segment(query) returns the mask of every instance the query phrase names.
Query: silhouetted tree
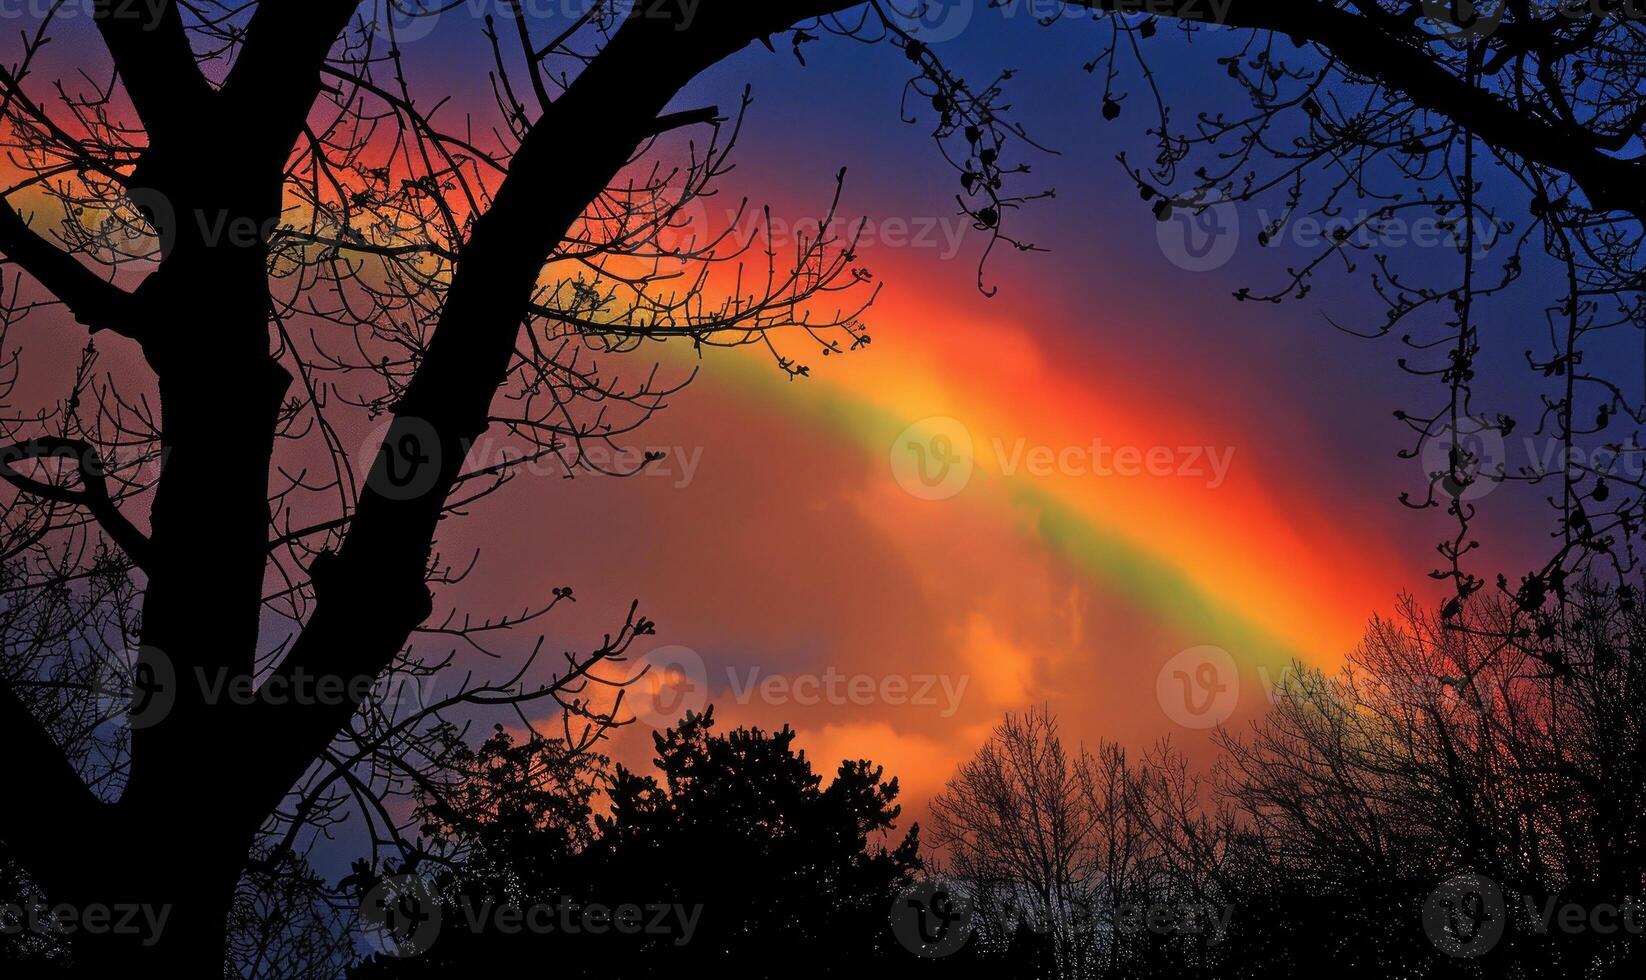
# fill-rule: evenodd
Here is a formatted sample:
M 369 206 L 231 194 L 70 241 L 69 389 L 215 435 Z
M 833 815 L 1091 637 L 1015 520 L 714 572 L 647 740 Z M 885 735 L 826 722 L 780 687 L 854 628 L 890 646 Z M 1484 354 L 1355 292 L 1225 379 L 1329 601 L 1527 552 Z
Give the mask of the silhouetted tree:
M 408 708 L 384 688 L 434 676 L 458 647 L 492 653 L 506 630 L 534 625 L 572 593 L 559 589 L 539 607 L 490 618 L 437 609 L 435 590 L 465 574 L 436 553 L 440 527 L 528 464 L 599 470 L 590 444 L 614 445 L 678 388 L 646 370 L 620 372 L 613 358 L 655 339 L 723 346 L 762 343 L 768 330 L 791 326 L 827 355 L 864 342 L 856 302 L 839 292 L 864 282 L 845 243 L 820 234 L 752 257 L 750 275 L 710 290 L 704 269 L 739 258 L 748 247 L 685 225 L 688 205 L 723 172 L 736 127 L 714 107 L 666 111 L 682 85 L 747 44 L 850 5 L 838 2 L 596 4 L 559 24 L 530 23 L 520 5 L 497 4 L 503 26 L 475 22 L 495 40 L 498 124 L 475 127 L 417 96 L 386 3 L 92 2 L 107 58 L 79 52 L 79 74 L 57 86 L 35 77 L 63 7 L 44 7 L 0 76 L 0 114 L 10 169 L 0 212 L 0 254 L 16 273 L 3 284 L 0 327 L 49 316 L 48 364 L 80 349 L 79 370 L 55 402 L 7 411 L 0 425 L 0 472 L 10 491 L 0 521 L 8 641 L 0 687 L 0 740 L 32 805 L 4 808 L 0 831 L 39 888 L 76 907 L 135 902 L 172 911 L 163 941 L 149 946 L 110 936 L 77 936 L 73 959 L 92 976 L 130 969 L 209 977 L 221 971 L 230 911 L 251 862 L 304 851 L 306 837 L 348 816 L 367 822 L 373 842 L 413 858 L 396 800 L 439 771 L 454 742 L 447 718 L 484 705 L 541 701 L 575 744 L 622 720 L 619 706 L 584 689 L 624 681 L 623 654 L 653 626 L 634 612 L 597 648 L 544 667 L 532 659 L 495 682 L 469 677 Z M 135 686 L 145 709 L 160 689 L 164 715 L 125 726 L 119 705 Z M 682 166 L 645 163 L 673 133 L 695 125 L 710 135 L 668 151 Z M 344 695 L 230 699 L 211 691 L 324 689 Z M 7 347 L 0 390 L 14 392 L 19 362 Z M 501 434 L 494 451 L 469 459 L 486 430 Z M 782 370 L 803 375 L 806 366 L 772 347 Z
M 774 734 L 748 728 L 715 735 L 711 709 L 655 736 L 657 776 L 640 774 L 545 739 L 517 742 L 501 731 L 485 744 L 458 785 L 424 805 L 425 829 L 455 849 L 457 859 L 430 878 L 442 925 L 437 939 L 414 956 L 378 956 L 354 972 L 361 978 L 436 976 L 552 965 L 556 972 L 578 976 L 659 976 L 693 972 L 755 977 L 793 974 L 845 975 L 908 960 L 888 929 L 888 910 L 921 866 L 914 826 L 894 845 L 889 838 L 899 814 L 897 780 L 882 781 L 882 769 L 864 761 L 843 761 L 826 787 L 786 728 Z M 512 931 L 489 918 L 473 928 L 473 909 L 507 907 L 569 910 L 574 922 L 586 908 L 644 908 L 636 930 L 568 931 L 551 915 L 551 929 Z M 602 786 L 609 811 L 594 818 L 589 786 Z M 649 928 L 656 915 L 668 928 Z
M 0 212 L 0 253 L 16 274 L 0 285 L 0 328 L 51 316 L 47 357 L 78 365 L 66 391 L 0 418 L 0 581 L 4 581 L 0 740 L 31 805 L 0 808 L 0 834 L 37 888 L 74 905 L 137 902 L 173 911 L 164 941 L 151 947 L 82 935 L 72 954 L 94 976 L 125 968 L 203 977 L 220 971 L 235 896 L 257 861 L 285 869 L 307 835 L 354 814 L 379 845 L 416 859 L 395 805 L 443 767 L 461 734 L 446 717 L 509 699 L 550 703 L 569 744 L 587 744 L 622 715 L 586 692 L 653 624 L 632 612 L 605 643 L 545 670 L 463 682 L 406 718 L 383 701 L 389 677 L 431 677 L 453 647 L 492 649 L 502 631 L 536 624 L 569 590 L 521 613 L 488 619 L 438 609 L 438 589 L 463 575 L 436 552 L 439 529 L 529 461 L 597 469 L 585 446 L 617 439 L 662 405 L 673 385 L 612 367 L 615 356 L 668 337 L 703 345 L 770 344 L 769 332 L 790 326 L 829 355 L 863 344 L 862 297 L 823 313 L 813 307 L 867 281 L 846 243 L 819 233 L 787 256 L 753 255 L 754 275 L 711 289 L 703 269 L 749 250 L 710 232 L 677 240 L 686 204 L 723 172 L 736 129 L 717 108 L 668 109 L 690 80 L 751 43 L 786 36 L 795 54 L 825 33 L 896 45 L 964 190 L 959 206 L 991 242 L 1030 248 L 1004 232 L 1006 212 L 1034 196 L 1010 189 L 1024 135 L 997 113 L 1005 79 L 969 87 L 877 2 L 794 0 L 604 3 L 549 28 L 504 1 L 488 22 L 498 109 L 493 125 L 446 118 L 441 100 L 420 99 L 384 3 L 92 2 L 107 57 L 57 84 L 36 79 L 61 6 L 48 6 L 0 74 L 0 118 L 10 167 Z M 1464 221 L 1481 210 L 1474 156 L 1488 152 L 1532 191 L 1528 228 L 1569 274 L 1551 350 L 1528 360 L 1561 384 L 1549 428 L 1563 443 L 1646 413 L 1620 386 L 1578 367 L 1591 332 L 1638 325 L 1640 49 L 1635 20 L 1608 2 L 1575 11 L 1512 2 L 1498 31 L 1437 38 L 1419 2 L 1233 0 L 1217 7 L 1242 38 L 1229 77 L 1255 100 L 1252 120 L 1207 119 L 1194 137 L 1174 136 L 1162 111 L 1160 160 L 1139 182 L 1160 214 L 1271 188 L 1291 195 L 1309 168 L 1329 170 L 1324 208 L 1364 176 L 1370 154 L 1449 190 L 1417 198 Z M 1646 493 L 1609 493 L 1629 478 L 1567 457 L 1559 472 L 1560 552 L 1520 584 L 1499 583 L 1531 617 L 1590 564 L 1629 570 Z M 1450 309 L 1437 337 L 1411 334 L 1414 347 L 1443 350 L 1444 406 L 1408 415 L 1421 444 L 1446 427 L 1510 428 L 1468 401 L 1479 340 L 1473 302 L 1498 277 L 1477 276 L 1465 241 L 1461 283 L 1443 288 L 1385 279 L 1391 326 L 1420 310 Z M 1460 600 L 1481 585 L 1460 563 L 1469 550 L 1471 454 L 1450 449 L 1420 505 L 1445 504 L 1459 524 L 1443 555 Z M 1277 177 L 1251 167 L 1280 111 L 1303 121 L 1303 142 L 1279 141 Z M 324 686 L 346 696 L 229 703 L 209 690 Z M 1235 146 L 1181 190 L 1168 189 L 1186 152 L 1224 138 Z M 1157 19 L 1128 13 L 1112 19 L 1107 71 Z M 677 169 L 642 161 L 680 129 L 708 127 Z M 164 690 L 165 717 L 119 726 L 134 679 L 144 704 Z M 504 434 L 506 452 L 469 460 L 487 429 Z M 1334 97 L 1340 83 L 1377 96 L 1363 109 Z M 0 388 L 10 398 L 20 362 L 5 349 Z M 1291 65 L 1277 51 L 1288 41 L 1308 47 L 1309 66 Z M 782 371 L 801 376 L 807 367 L 773 348 Z
M 1646 614 L 1604 586 L 1576 586 L 1553 637 L 1537 636 L 1504 601 L 1477 600 L 1457 616 L 1440 616 L 1407 599 L 1395 619 L 1378 619 L 1337 676 L 1299 665 L 1274 692 L 1274 707 L 1244 732 L 1218 732 L 1221 760 L 1205 775 L 1163 743 L 1132 765 L 1114 745 L 1093 754 L 1064 751 L 1052 716 L 1042 712 L 1009 718 L 933 804 L 934 838 L 948 849 L 951 870 L 978 902 L 978 961 L 1004 974 L 1079 977 L 1316 977 L 1324 967 L 1347 977 L 1632 977 L 1646 954 L 1639 916 L 1646 872 L 1639 842 L 1646 814 L 1645 701 Z M 1089 926 L 1058 938 L 1036 907 L 1046 869 L 1082 868 L 1058 887 Z M 1104 912 L 1127 909 L 1210 909 L 1220 921 L 1208 932 L 1150 928 Z M 1079 945 L 1087 957 L 1045 954 Z M 990 909 L 1016 903 L 1017 920 Z
M 1008 976 L 1312 978 L 1326 968 L 1347 977 L 1619 977 L 1636 975 L 1646 954 L 1640 914 L 1646 867 L 1640 843 L 1646 819 L 1646 614 L 1606 587 L 1575 587 L 1553 639 L 1517 626 L 1518 610 L 1480 598 L 1457 617 L 1441 617 L 1408 598 L 1396 619 L 1377 619 L 1341 674 L 1298 666 L 1274 692 L 1274 707 L 1245 732 L 1219 732 L 1222 755 L 1211 773 L 1197 774 L 1181 755 L 1162 745 L 1132 764 L 1112 745 L 1094 754 L 1063 749 L 1052 717 L 1044 711 L 1009 717 L 934 803 L 934 840 L 947 849 L 950 869 L 978 902 L 977 961 Z M 1213 909 L 1220 920 L 1214 931 L 1125 927 L 1125 920 L 1102 912 L 1126 909 Z M 1069 919 L 1048 922 L 1042 896 L 1055 890 Z M 1557 650 L 1562 672 L 1546 668 Z
M 933 802 L 933 842 L 975 906 L 974 954 L 980 963 L 1015 976 L 1108 977 L 1189 976 L 1211 965 L 1206 947 L 1222 942 L 1224 895 L 1215 885 L 1229 833 L 1226 815 L 1203 813 L 1202 785 L 1179 754 L 1163 743 L 1140 762 L 1129 763 L 1124 748 L 1105 742 L 1094 752 L 1065 748 L 1054 716 L 1045 708 L 1008 716 Z
M 1048 937 L 1048 949 L 1058 976 L 1079 976 L 1085 969 L 1085 895 L 1094 876 L 1092 837 L 1099 820 L 1082 789 L 1087 759 L 1069 757 L 1049 712 L 1032 710 L 1020 716 L 1008 716 L 970 762 L 965 763 L 946 791 L 932 801 L 934 845 L 946 850 L 955 873 L 970 885 L 985 922 L 1017 923 Z
M 1639 932 L 1569 929 L 1541 922 L 1546 910 L 1572 904 L 1584 909 L 1637 907 L 1646 884 L 1646 864 L 1639 844 L 1646 819 L 1646 704 L 1640 699 L 1646 676 L 1646 620 L 1638 608 L 1621 606 L 1609 589 L 1576 589 L 1554 639 L 1513 628 L 1517 611 L 1503 603 L 1481 604 L 1446 622 L 1409 602 L 1398 620 L 1378 620 L 1340 677 L 1302 670 L 1277 692 L 1274 710 L 1243 737 L 1225 737 L 1230 769 L 1225 787 L 1243 815 L 1238 886 L 1271 911 L 1247 927 L 1273 933 L 1271 952 L 1281 958 L 1314 953 L 1359 962 L 1374 959 L 1411 975 L 1622 976 L 1637 972 L 1644 950 Z M 1501 938 L 1457 958 L 1439 955 L 1424 935 L 1423 901 L 1456 875 L 1481 875 L 1500 891 Z M 1546 666 L 1558 651 L 1559 674 Z

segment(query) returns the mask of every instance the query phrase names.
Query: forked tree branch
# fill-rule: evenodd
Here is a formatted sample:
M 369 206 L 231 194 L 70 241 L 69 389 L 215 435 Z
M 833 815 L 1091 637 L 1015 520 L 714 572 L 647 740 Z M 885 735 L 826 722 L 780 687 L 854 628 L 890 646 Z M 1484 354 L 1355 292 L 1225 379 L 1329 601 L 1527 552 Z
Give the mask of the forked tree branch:
M 151 542 L 120 510 L 109 494 L 104 474 L 105 466 L 94 448 L 85 441 L 60 437 L 42 436 L 0 450 L 0 477 L 23 492 L 41 499 L 84 507 L 111 538 L 140 569 L 150 565 Z M 26 459 L 64 458 L 74 460 L 81 487 L 73 488 L 37 480 L 19 473 L 11 466 Z

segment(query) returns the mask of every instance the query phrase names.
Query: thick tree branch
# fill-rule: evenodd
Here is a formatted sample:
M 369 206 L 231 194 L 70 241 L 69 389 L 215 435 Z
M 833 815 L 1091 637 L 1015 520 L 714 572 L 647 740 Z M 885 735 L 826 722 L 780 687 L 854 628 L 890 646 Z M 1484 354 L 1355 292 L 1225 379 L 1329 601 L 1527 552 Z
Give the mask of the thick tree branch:
M 151 548 L 150 540 L 125 517 L 108 493 L 103 462 L 90 444 L 80 440 L 48 436 L 42 436 L 0 450 L 0 478 L 26 493 L 42 499 L 85 507 L 114 542 L 141 568 L 149 567 Z M 40 458 L 67 458 L 75 462 L 81 485 L 78 489 L 40 481 L 23 475 L 12 469 L 13 463 Z
M 221 91 L 234 112 L 254 112 L 279 136 L 287 149 L 293 142 L 284 135 L 300 127 L 318 93 L 319 75 L 327 55 L 359 5 L 359 0 L 311 0 L 301 3 L 260 2 L 246 27 L 244 42 Z
M 144 127 L 155 141 L 167 140 L 199 124 L 198 117 L 214 92 L 200 71 L 186 33 L 179 6 L 175 0 L 160 0 L 156 3 L 132 3 L 125 0 L 96 0 L 93 12 L 96 23 Z
M 87 326 L 92 332 L 107 329 L 127 337 L 138 338 L 137 319 L 132 316 L 132 296 L 105 280 L 30 228 L 25 220 L 6 202 L 0 199 L 0 254 L 19 266 L 66 306 L 78 322 Z
M 68 762 L 62 750 L 6 681 L 0 678 L 0 745 L 6 746 L 8 776 L 21 789 L 11 805 L 0 807 L 0 839 L 28 858 L 29 871 L 49 890 L 71 885 L 74 856 L 84 851 L 89 840 L 102 839 L 96 822 L 102 805 Z
M 502 382 L 542 266 L 574 221 L 620 171 L 636 147 L 659 129 L 659 117 L 679 90 L 704 70 L 752 42 L 809 19 L 855 6 L 854 0 L 704 0 L 692 16 L 683 13 L 671 20 L 657 15 L 665 5 L 643 4 L 530 131 L 461 253 L 441 319 L 421 365 L 400 403 L 384 446 L 402 447 L 407 439 L 420 446 L 411 479 L 426 489 L 408 497 L 369 478 L 340 552 L 323 554 L 310 569 L 316 587 L 316 608 L 306 628 L 277 672 L 292 676 L 374 677 L 385 668 L 432 606 L 423 575 L 444 503 L 471 443 L 486 429 L 491 400 Z M 270 764 L 286 781 L 272 793 L 283 793 L 354 711 L 354 705 L 254 705 L 241 721 L 253 732 L 274 725 L 291 734 L 276 749 L 285 759 Z

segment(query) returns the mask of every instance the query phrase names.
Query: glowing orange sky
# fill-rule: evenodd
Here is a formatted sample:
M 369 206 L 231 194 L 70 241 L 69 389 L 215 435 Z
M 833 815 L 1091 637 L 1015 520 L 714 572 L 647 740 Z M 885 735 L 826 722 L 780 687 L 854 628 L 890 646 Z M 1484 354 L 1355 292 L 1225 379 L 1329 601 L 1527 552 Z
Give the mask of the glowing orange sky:
M 1228 649 L 1240 672 L 1240 718 L 1261 707 L 1264 690 L 1294 657 L 1329 667 L 1358 639 L 1368 617 L 1422 573 L 1389 545 L 1388 527 L 1400 518 L 1389 491 L 1323 505 L 1324 475 L 1309 466 L 1268 468 L 1269 458 L 1313 459 L 1316 447 L 1273 445 L 1278 434 L 1230 416 L 1193 416 L 1172 388 L 1155 388 L 1138 372 L 1067 356 L 1067 322 L 1013 317 L 1014 306 L 950 288 L 915 260 L 894 263 L 871 347 L 846 357 L 818 361 L 810 380 L 790 382 L 758 352 L 712 352 L 699 379 L 634 441 L 671 452 L 655 477 L 524 482 L 508 489 L 507 518 L 483 518 L 464 529 L 464 541 L 487 549 L 489 603 L 502 607 L 566 580 L 587 598 L 577 613 L 590 632 L 632 595 L 661 623 L 657 645 L 685 645 L 702 656 L 716 713 L 728 724 L 795 725 L 819 766 L 830 770 L 841 757 L 870 757 L 901 778 L 914 816 L 1006 711 L 1046 702 L 1061 714 L 1074 740 L 1118 739 L 1138 748 L 1165 735 L 1195 744 L 1203 733 L 1176 725 L 1155 694 L 1160 668 L 1181 650 L 1206 644 Z M 1207 446 L 1234 451 L 1225 482 L 1213 488 L 1205 477 L 1003 473 L 993 444 L 1084 447 L 1099 437 L 1111 446 Z M 976 472 L 950 500 L 920 499 L 901 486 L 892 460 L 895 437 L 911 423 L 931 415 L 961 419 L 976 443 Z M 761 676 L 946 677 L 959 702 L 810 704 L 737 695 L 755 668 Z M 617 736 L 617 755 L 638 761 L 650 748 L 644 724 Z M 698 459 L 689 483 L 676 457 Z M 1232 398 L 1257 398 L 1228 377 Z M 1136 316 L 1115 303 L 1104 317 Z

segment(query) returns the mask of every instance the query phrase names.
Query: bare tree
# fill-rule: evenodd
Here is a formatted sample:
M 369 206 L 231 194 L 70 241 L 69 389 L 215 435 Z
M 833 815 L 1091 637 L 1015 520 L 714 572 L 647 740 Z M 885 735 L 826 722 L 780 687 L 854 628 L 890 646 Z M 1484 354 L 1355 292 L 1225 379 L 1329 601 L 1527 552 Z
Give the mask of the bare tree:
M 1072 756 L 1063 745 L 1055 718 L 1045 709 L 1031 709 L 1020 715 L 1008 715 L 985 743 L 932 802 L 932 842 L 946 853 L 957 876 L 971 888 L 985 921 L 1011 928 L 1018 921 L 1049 937 L 1058 975 L 1079 977 L 1085 969 L 1086 945 L 1082 938 L 1088 893 L 1096 870 L 1092 842 L 1097 819 L 1083 786 L 1084 759 Z
M 1348 976 L 1629 976 L 1646 952 L 1634 927 L 1605 928 L 1602 910 L 1628 917 L 1646 883 L 1640 841 L 1646 791 L 1641 685 L 1646 618 L 1608 587 L 1575 586 L 1555 639 L 1539 638 L 1508 600 L 1479 601 L 1446 618 L 1407 598 L 1398 617 L 1374 621 L 1348 666 L 1334 676 L 1299 666 L 1275 692 L 1273 709 L 1242 732 L 1219 731 L 1220 759 L 1208 772 L 1164 744 L 1131 762 L 1112 744 L 1093 754 L 1063 751 L 1053 719 L 1043 711 L 1007 719 L 933 804 L 935 835 L 958 878 L 977 894 L 985 955 L 1021 966 L 1026 953 L 998 931 L 992 903 L 1004 898 L 1047 932 L 1061 976 L 1270 976 L 1325 962 L 1343 964 Z M 1456 881 L 1484 881 L 1474 911 L 1494 924 L 1490 939 L 1480 943 L 1432 913 Z M 1118 911 L 1136 909 L 1211 910 L 1216 926 L 1157 933 L 1130 927 Z M 1062 922 L 1045 916 L 1043 895 L 1058 895 L 1080 914 Z M 1560 921 L 1570 907 L 1583 910 L 1583 927 Z M 1548 669 L 1557 648 L 1563 671 Z M 1467 953 L 1444 956 L 1449 941 Z
M 983 955 L 1025 956 L 1010 943 L 1023 929 L 1043 937 L 1058 977 L 1137 976 L 1161 969 L 1204 968 L 1217 962 L 1212 952 L 1226 919 L 1216 910 L 1227 905 L 1228 851 L 1234 828 L 1232 810 L 1212 799 L 1210 779 L 1192 769 L 1182 754 L 1164 741 L 1133 763 L 1121 745 L 1102 741 L 1095 752 L 1064 747 L 1055 716 L 1043 707 L 1007 717 L 932 803 L 932 840 L 974 902 Z
M 587 445 L 622 438 L 677 387 L 650 371 L 620 373 L 614 359 L 656 340 L 770 345 L 781 369 L 799 376 L 807 367 L 769 337 L 787 327 L 828 356 L 867 342 L 859 316 L 871 294 L 846 242 L 820 231 L 785 255 L 683 230 L 685 202 L 709 192 L 736 137 L 736 113 L 668 107 L 692 78 L 747 45 L 785 35 L 794 53 L 824 34 L 894 44 L 911 62 L 910 99 L 961 176 L 963 210 L 991 243 L 1033 248 L 1004 231 L 1007 212 L 1038 195 L 1010 187 L 1026 137 L 997 112 L 1004 79 L 968 87 L 878 2 L 794 0 L 604 3 L 549 29 L 502 1 L 489 21 L 498 117 L 481 127 L 417 96 L 385 1 L 233 4 L 92 2 L 107 58 L 66 79 L 38 80 L 36 69 L 63 5 L 50 6 L 0 73 L 0 119 L 13 168 L 0 210 L 0 327 L 45 329 L 57 364 L 79 358 L 66 391 L 0 417 L 5 651 L 0 733 L 32 804 L 0 812 L 0 830 L 41 888 L 69 903 L 145 902 L 173 908 L 167 940 L 151 948 L 82 938 L 74 954 L 87 969 L 148 967 L 197 976 L 218 972 L 233 895 L 261 844 L 277 866 L 307 828 L 357 811 L 386 847 L 406 847 L 390 798 L 437 776 L 465 708 L 525 699 L 553 702 L 574 741 L 585 742 L 622 717 L 594 691 L 652 624 L 634 612 L 603 641 L 543 669 L 467 681 L 404 714 L 383 707 L 386 677 L 428 677 L 459 647 L 492 649 L 508 629 L 533 626 L 572 593 L 562 589 L 537 608 L 482 620 L 438 609 L 438 591 L 469 567 L 436 551 L 440 528 L 526 464 L 596 467 Z M 1536 192 L 1531 209 L 1550 253 L 1570 271 L 1564 338 L 1532 367 L 1568 382 L 1548 424 L 1566 439 L 1581 433 L 1578 390 L 1598 391 L 1606 420 L 1646 418 L 1622 391 L 1576 369 L 1588 331 L 1633 324 L 1640 192 L 1629 150 L 1640 122 L 1636 24 L 1604 4 L 1571 17 L 1520 4 L 1484 41 L 1432 36 L 1413 15 L 1419 3 L 1229 1 L 1225 23 L 1255 32 L 1230 73 L 1257 100 L 1251 121 L 1209 120 L 1198 138 L 1174 137 L 1161 110 L 1162 155 L 1142 184 L 1162 208 L 1203 206 L 1210 192 L 1292 189 L 1309 166 L 1359 175 L 1373 151 L 1453 188 L 1431 205 L 1476 213 L 1474 154 L 1488 151 Z M 1642 494 L 1605 495 L 1602 473 L 1562 469 L 1562 554 L 1511 592 L 1532 609 L 1593 558 L 1628 570 Z M 1471 304 L 1483 286 L 1469 267 L 1457 288 L 1391 286 L 1391 324 L 1417 310 L 1451 303 L 1443 411 L 1412 414 L 1421 438 L 1471 419 L 1506 428 L 1467 401 L 1478 337 Z M 1467 549 L 1469 460 L 1456 454 L 1435 480 L 1461 528 L 1445 557 L 1461 598 L 1480 586 L 1458 563 Z M 1311 136 L 1280 155 L 1279 182 L 1246 177 L 1275 114 L 1296 109 Z M 169 700 L 163 720 L 121 728 L 106 710 L 109 673 Z M 1182 191 L 1168 189 L 1185 152 L 1229 137 L 1244 149 Z M 213 690 L 291 691 L 326 686 L 346 696 L 226 699 Z M 1108 65 L 1155 21 L 1119 16 Z M 1369 109 L 1345 109 L 1326 92 L 1339 81 L 1379 95 Z M 1290 36 L 1325 68 L 1287 65 L 1274 51 Z M 717 287 L 705 269 L 747 258 L 755 271 Z M 488 431 L 508 448 L 470 459 Z M 19 369 L 0 360 L 0 391 Z
M 619 441 L 679 387 L 652 370 L 622 371 L 620 356 L 667 337 L 701 345 L 768 344 L 785 372 L 806 368 L 765 335 L 789 326 L 827 355 L 867 342 L 857 317 L 873 290 L 836 304 L 834 294 L 867 282 L 826 224 L 786 256 L 685 227 L 685 207 L 724 172 L 737 124 L 712 106 L 672 114 L 664 108 L 694 75 L 746 45 L 848 5 L 837 2 L 593 5 L 546 37 L 511 3 L 484 27 L 493 42 L 500 124 L 485 138 L 412 96 L 407 60 L 382 3 L 131 5 L 97 0 L 94 14 L 109 58 L 64 81 L 35 81 L 35 67 L 63 6 L 50 7 L 0 77 L 0 112 L 15 178 L 0 209 L 0 251 L 9 266 L 3 327 L 39 322 L 82 353 L 72 386 L 53 403 L 5 415 L 0 474 L 15 492 L 3 511 L 5 677 L 0 686 L 0 730 L 32 805 L 8 808 L 0 827 L 39 888 L 71 905 L 142 903 L 171 910 L 166 935 L 154 946 L 83 935 L 72 954 L 87 972 L 144 966 L 199 977 L 220 972 L 229 910 L 242 876 L 279 871 L 311 832 L 352 813 L 411 864 L 402 799 L 440 778 L 470 708 L 546 701 L 575 745 L 622 721 L 621 701 L 594 689 L 631 680 L 618 665 L 653 625 L 635 611 L 595 648 L 539 666 L 535 656 L 500 680 L 461 678 L 409 705 L 384 693 L 435 674 L 461 649 L 493 654 L 507 631 L 534 626 L 573 593 L 559 589 L 538 608 L 484 619 L 437 610 L 436 591 L 466 572 L 434 551 L 442 519 L 460 514 L 524 466 L 552 459 L 566 472 L 599 468 L 589 444 Z M 166 711 L 142 724 L 114 705 L 132 688 L 162 688 Z M 488 429 L 502 448 L 469 458 Z M 709 284 L 715 264 L 730 267 L 727 286 Z M 0 383 L 16 380 L 16 360 L 0 365 Z M 369 464 L 351 451 L 369 436 Z
M 1518 613 L 1505 602 L 1464 612 L 1460 628 L 1409 603 L 1398 620 L 1376 622 L 1348 668 L 1336 678 L 1301 670 L 1277 695 L 1274 711 L 1243 736 L 1224 736 L 1231 765 L 1224 786 L 1241 813 L 1241 889 L 1281 881 L 1318 896 L 1358 896 L 1358 929 L 1338 922 L 1340 947 L 1407 949 L 1389 959 L 1411 958 L 1411 937 L 1421 936 L 1423 898 L 1457 874 L 1482 874 L 1502 892 L 1498 914 L 1508 928 L 1486 965 L 1514 963 L 1529 975 L 1609 976 L 1639 955 L 1637 937 L 1539 929 L 1537 912 L 1552 903 L 1625 906 L 1646 883 L 1638 845 L 1646 781 L 1640 749 L 1641 621 L 1639 609 L 1623 609 L 1606 590 L 1584 589 L 1566 609 L 1560 641 L 1565 669 L 1557 678 L 1548 669 L 1546 643 L 1509 627 Z M 1419 938 L 1415 949 L 1428 961 L 1434 952 Z

